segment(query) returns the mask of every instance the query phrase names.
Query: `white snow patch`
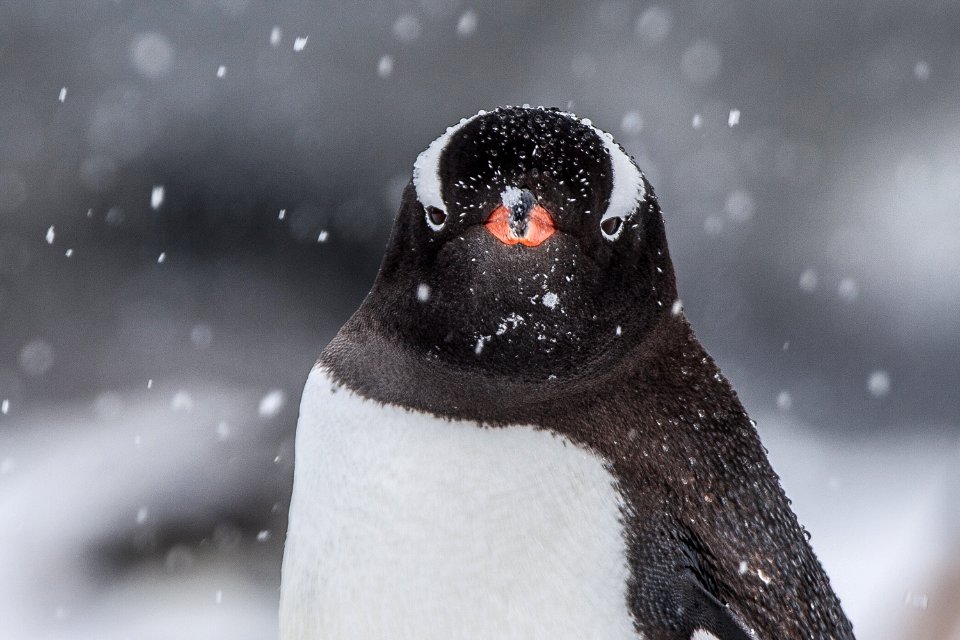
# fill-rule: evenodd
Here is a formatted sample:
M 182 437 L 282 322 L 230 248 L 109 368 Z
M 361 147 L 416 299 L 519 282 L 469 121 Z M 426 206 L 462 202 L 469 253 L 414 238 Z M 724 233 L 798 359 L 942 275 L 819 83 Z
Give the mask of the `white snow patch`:
M 524 317 L 517 313 L 511 313 L 502 319 L 496 331 L 496 335 L 503 335 L 508 329 L 515 329 L 520 325 L 525 323 Z
M 418 301 L 423 302 L 427 302 L 431 295 L 431 288 L 425 283 L 420 283 L 417 288 L 416 295 Z
M 477 340 L 474 347 L 474 353 L 479 356 L 482 352 L 486 343 L 490 340 L 490 336 L 480 336 Z
M 542 304 L 550 309 L 554 309 L 558 302 L 558 297 L 556 293 L 552 292 L 546 292 L 542 297 Z
M 678 298 L 672 303 L 671 308 L 671 315 L 675 317 L 681 315 L 683 308 L 682 301 Z
M 501 201 L 506 207 L 511 209 L 521 203 L 522 199 L 522 190 L 513 186 L 508 186 L 501 194 Z

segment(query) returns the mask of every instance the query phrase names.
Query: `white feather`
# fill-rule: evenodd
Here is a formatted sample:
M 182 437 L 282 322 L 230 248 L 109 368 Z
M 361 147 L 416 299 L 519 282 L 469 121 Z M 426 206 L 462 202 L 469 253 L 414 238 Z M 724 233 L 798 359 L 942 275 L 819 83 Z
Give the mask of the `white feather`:
M 473 639 L 637 639 L 625 597 L 628 572 L 621 519 L 622 500 L 602 460 L 561 437 L 527 426 L 485 428 L 469 422 L 452 421 L 367 400 L 334 383 L 323 369 L 314 369 L 304 391 L 296 443 L 295 479 L 283 570 L 280 619 L 282 640 Z

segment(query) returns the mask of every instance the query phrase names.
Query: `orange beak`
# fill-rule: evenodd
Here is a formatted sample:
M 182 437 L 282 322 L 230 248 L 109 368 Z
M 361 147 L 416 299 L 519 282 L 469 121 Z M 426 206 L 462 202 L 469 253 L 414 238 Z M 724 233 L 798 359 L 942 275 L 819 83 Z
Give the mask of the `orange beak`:
M 501 242 L 508 245 L 521 244 L 525 246 L 537 246 L 541 244 L 556 232 L 551 215 L 545 209 L 538 205 L 534 205 L 527 216 L 526 231 L 522 236 L 516 235 L 510 223 L 511 213 L 506 206 L 500 205 L 491 213 L 485 225 L 488 231 Z

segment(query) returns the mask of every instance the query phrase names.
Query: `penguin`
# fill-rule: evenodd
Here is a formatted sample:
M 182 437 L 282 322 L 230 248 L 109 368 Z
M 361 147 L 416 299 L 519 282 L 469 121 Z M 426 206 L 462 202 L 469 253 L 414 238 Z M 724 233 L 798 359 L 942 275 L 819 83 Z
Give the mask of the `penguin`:
M 280 620 L 281 640 L 472 639 L 722 640 L 853 639 L 852 628 L 779 483 L 753 425 L 730 384 L 698 341 L 681 309 L 660 206 L 649 181 L 613 137 L 586 120 L 559 109 L 523 106 L 484 111 L 447 129 L 416 158 L 378 275 L 366 299 L 324 350 L 305 383 L 296 437 L 294 482 L 282 570 Z

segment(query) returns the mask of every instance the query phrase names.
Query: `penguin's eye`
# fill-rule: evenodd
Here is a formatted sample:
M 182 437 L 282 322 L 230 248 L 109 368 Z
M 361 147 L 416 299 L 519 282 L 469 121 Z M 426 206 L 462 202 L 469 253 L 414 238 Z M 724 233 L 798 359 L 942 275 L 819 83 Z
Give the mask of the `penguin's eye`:
M 601 229 L 605 237 L 610 240 L 616 239 L 620 232 L 623 224 L 623 218 L 619 217 L 611 217 L 600 222 Z
M 430 227 L 436 231 L 442 228 L 447 218 L 447 214 L 438 208 L 429 205 L 426 209 L 426 218 Z

